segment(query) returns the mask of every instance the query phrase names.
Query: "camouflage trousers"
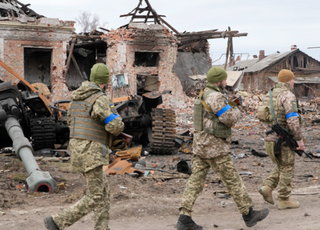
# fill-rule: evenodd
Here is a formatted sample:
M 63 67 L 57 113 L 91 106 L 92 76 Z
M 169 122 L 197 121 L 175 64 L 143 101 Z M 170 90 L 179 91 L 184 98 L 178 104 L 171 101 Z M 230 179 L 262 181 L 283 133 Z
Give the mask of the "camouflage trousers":
M 110 196 L 109 185 L 106 176 L 103 171 L 101 166 L 84 173 L 86 181 L 87 187 L 86 193 L 78 202 L 73 205 L 54 215 L 53 214 L 53 219 L 59 228 L 61 230 L 71 225 L 92 211 L 94 210 L 95 230 L 110 230 L 108 226 L 109 222 Z
M 271 189 L 275 189 L 279 185 L 278 195 L 279 199 L 286 200 L 290 195 L 292 190 L 292 186 L 291 184 L 294 174 L 295 154 L 296 153 L 286 146 L 281 146 L 281 154 L 274 156 L 274 142 L 266 142 L 265 140 L 265 145 L 266 151 L 271 160 L 276 164 L 268 176 L 263 182 L 263 185 L 269 186 Z
M 218 175 L 223 183 L 227 188 L 238 208 L 240 213 L 245 215 L 248 214 L 250 207 L 252 207 L 252 201 L 248 194 L 245 186 L 242 180 L 234 166 L 233 161 L 230 155 L 226 155 L 211 159 L 202 159 L 196 156 L 192 159 L 192 173 L 189 178 L 185 189 L 183 195 L 180 205 L 179 209 L 181 214 L 191 216 L 193 206 L 196 200 L 202 191 L 204 187 L 205 180 L 208 172 L 210 168 Z

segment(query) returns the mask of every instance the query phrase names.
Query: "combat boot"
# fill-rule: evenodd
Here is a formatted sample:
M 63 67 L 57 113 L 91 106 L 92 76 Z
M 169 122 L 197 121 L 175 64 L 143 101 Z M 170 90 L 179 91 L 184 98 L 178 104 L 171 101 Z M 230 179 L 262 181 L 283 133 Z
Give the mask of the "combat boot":
M 251 227 L 257 224 L 257 222 L 258 222 L 266 218 L 269 213 L 269 209 L 267 208 L 260 210 L 256 211 L 251 208 L 253 207 L 251 207 L 248 214 L 247 215 L 243 215 L 243 220 L 244 220 L 247 227 Z
M 201 230 L 203 229 L 202 226 L 198 225 L 194 222 L 190 216 L 184 215 L 180 215 L 178 221 L 176 225 L 176 228 L 179 230 Z
M 268 186 L 264 186 L 260 188 L 259 192 L 263 197 L 263 199 L 267 202 L 271 204 L 274 204 L 274 201 L 272 197 L 272 189 Z
M 45 225 L 48 230 L 60 230 L 59 228 L 54 221 L 52 217 L 53 216 L 49 216 L 45 218 L 44 221 Z
M 278 208 L 279 210 L 290 209 L 298 208 L 300 205 L 299 201 L 291 201 L 289 198 L 285 200 L 279 200 Z

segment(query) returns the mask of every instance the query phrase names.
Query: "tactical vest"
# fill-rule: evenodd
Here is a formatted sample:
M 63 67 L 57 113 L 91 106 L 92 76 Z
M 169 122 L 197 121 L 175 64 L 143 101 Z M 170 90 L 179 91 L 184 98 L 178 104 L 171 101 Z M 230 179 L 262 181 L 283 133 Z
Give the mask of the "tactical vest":
M 72 101 L 70 106 L 68 110 L 69 115 L 71 115 L 71 120 L 69 128 L 70 128 L 70 138 L 76 138 L 90 140 L 99 142 L 106 145 L 107 134 L 109 133 L 105 130 L 105 126 L 104 122 L 96 121 L 91 118 L 91 113 L 93 106 L 94 102 L 104 93 L 99 92 L 94 94 L 89 97 L 83 101 Z
M 204 109 L 205 101 L 208 95 L 213 92 L 220 92 L 219 90 L 212 87 L 212 89 L 210 86 L 210 90 L 207 91 L 202 94 L 203 93 L 200 93 L 194 104 L 194 126 L 195 130 L 199 131 L 203 131 L 207 133 L 213 134 L 215 137 L 222 138 L 226 138 L 230 136 L 231 134 L 231 127 L 228 127 L 221 122 L 219 120 L 217 115 Z M 204 117 L 207 118 L 212 121 L 212 129 L 204 127 L 203 120 Z
M 289 89 L 283 88 L 279 88 L 278 84 L 273 90 L 272 101 L 276 119 L 280 126 L 287 128 L 286 117 L 285 111 L 283 107 L 278 105 L 278 96 Z M 265 97 L 264 101 L 262 105 L 263 106 L 258 107 L 258 119 L 263 122 L 266 123 L 271 124 L 275 123 L 272 114 L 270 104 L 270 91 Z

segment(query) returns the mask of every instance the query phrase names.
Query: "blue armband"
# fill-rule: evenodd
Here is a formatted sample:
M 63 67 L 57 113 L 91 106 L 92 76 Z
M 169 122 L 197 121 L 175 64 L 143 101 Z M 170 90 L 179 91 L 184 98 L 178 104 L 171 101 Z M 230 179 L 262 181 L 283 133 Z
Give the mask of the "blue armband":
M 286 119 L 289 119 L 291 117 L 299 117 L 299 114 L 296 112 L 291 112 L 293 113 L 289 113 L 286 115 Z
M 121 115 L 112 114 L 111 115 L 104 119 L 104 123 L 107 124 L 116 118 L 120 116 Z
M 228 103 L 227 105 L 217 112 L 217 116 L 219 117 L 228 110 L 232 108 Z

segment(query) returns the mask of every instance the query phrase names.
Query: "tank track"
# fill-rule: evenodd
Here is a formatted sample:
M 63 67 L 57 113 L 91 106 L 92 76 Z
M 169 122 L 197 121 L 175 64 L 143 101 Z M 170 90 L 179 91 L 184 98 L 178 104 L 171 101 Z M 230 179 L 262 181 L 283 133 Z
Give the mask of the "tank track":
M 47 148 L 54 148 L 54 144 L 56 143 L 55 122 L 54 118 L 48 117 L 46 118 L 36 118 L 30 119 L 31 134 L 32 140 L 32 145 L 35 151 L 36 150 Z
M 176 116 L 174 110 L 168 109 L 153 108 L 151 112 L 152 122 L 152 137 L 150 147 L 150 152 L 157 154 L 168 155 L 172 154 L 175 150 Z

